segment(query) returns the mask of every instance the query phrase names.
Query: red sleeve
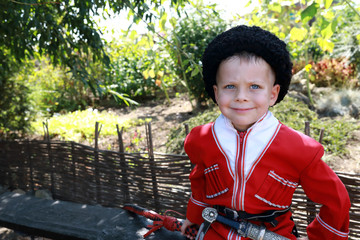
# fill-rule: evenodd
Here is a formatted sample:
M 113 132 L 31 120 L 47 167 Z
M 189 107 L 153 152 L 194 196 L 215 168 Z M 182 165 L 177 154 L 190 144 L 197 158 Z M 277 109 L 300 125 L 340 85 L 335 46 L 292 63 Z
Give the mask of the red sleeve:
M 202 164 L 201 157 L 199 146 L 197 146 L 198 141 L 197 136 L 198 138 L 198 133 L 199 127 L 195 127 L 188 135 L 185 140 L 184 146 L 185 150 L 191 161 L 195 166 L 190 174 L 189 178 L 191 183 L 191 189 L 192 193 L 190 198 L 188 202 L 187 211 L 187 218 L 193 223 L 200 225 L 203 221 L 202 212 L 205 207 L 209 207 L 210 206 L 203 201 L 205 194 L 204 190 L 205 186 L 204 165 Z
M 321 149 L 315 158 L 303 172 L 301 175 L 301 184 L 307 196 L 313 201 L 321 205 L 320 211 L 315 219 L 307 228 L 307 233 L 310 240 L 320 240 L 327 239 L 340 240 L 348 239 L 349 229 L 349 210 L 351 205 L 348 193 L 344 185 L 332 169 L 324 162 L 320 159 L 324 151 Z

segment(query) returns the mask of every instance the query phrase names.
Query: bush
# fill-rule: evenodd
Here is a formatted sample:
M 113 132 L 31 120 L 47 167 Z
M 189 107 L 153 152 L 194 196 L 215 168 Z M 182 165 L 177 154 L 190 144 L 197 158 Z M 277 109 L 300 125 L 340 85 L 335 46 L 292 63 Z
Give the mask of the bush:
M 34 103 L 34 108 L 41 114 L 47 116 L 60 112 L 69 112 L 81 109 L 85 109 L 92 101 L 90 96 L 92 96 L 89 89 L 86 89 L 83 83 L 77 80 L 69 73 L 64 69 L 59 67 L 55 67 L 44 57 L 39 60 L 35 60 L 31 62 L 33 67 L 28 70 L 32 73 L 27 76 L 31 91 L 31 97 Z
M 0 86 L 0 110 L 0 138 L 6 138 L 10 139 L 19 137 L 24 135 L 30 126 L 30 121 L 33 116 L 33 109 L 29 98 L 30 90 L 26 82 L 20 79 L 13 77 L 6 79 L 2 79 Z
M 171 39 L 172 45 L 169 49 L 171 57 L 176 64 L 176 68 L 175 70 L 179 78 L 185 81 L 188 90 L 190 94 L 191 99 L 195 99 L 198 104 L 204 102 L 208 97 L 204 87 L 201 71 L 201 59 L 207 45 L 214 37 L 225 30 L 227 26 L 217 13 L 210 8 L 207 8 L 203 6 L 199 6 L 199 9 L 195 9 L 188 13 L 186 17 L 178 20 L 176 25 L 172 33 Z
M 0 121 L 0 138 L 15 138 L 23 136 L 29 128 L 33 115 L 34 110 L 29 95 L 31 91 L 27 82 L 27 75 L 29 74 L 27 70 L 29 67 L 28 62 L 23 63 L 10 54 L 9 50 L 0 47 Z M 18 73 L 23 73 L 22 75 Z
M 110 46 L 110 53 L 113 65 L 112 66 L 111 73 L 105 83 L 107 87 L 111 88 L 114 91 L 136 99 L 153 98 L 159 90 L 166 91 L 166 87 L 170 87 L 173 86 L 175 77 L 170 68 L 174 63 L 169 59 L 167 51 L 159 44 L 155 45 L 155 41 L 152 34 L 144 35 L 140 35 L 135 32 L 137 31 L 132 31 L 129 35 L 125 36 L 117 43 L 113 42 Z
M 355 64 L 357 72 L 357 78 L 360 78 L 360 23 L 359 18 L 355 11 L 351 9 L 345 8 L 341 15 L 344 15 L 340 18 L 344 24 L 337 28 L 342 30 L 334 35 L 334 42 L 335 44 L 333 54 L 332 52 L 330 56 L 334 58 L 347 58 L 351 63 Z
M 332 58 L 330 59 L 324 59 L 316 63 L 311 62 L 312 66 L 312 70 L 310 75 L 310 79 L 316 86 L 321 87 L 335 87 L 339 88 L 348 87 L 359 87 L 360 85 L 355 73 L 356 67 L 354 64 L 350 63 L 348 59 L 344 58 L 338 58 L 336 59 Z
M 171 153 L 173 153 L 184 154 L 184 150 L 183 150 L 185 137 L 186 135 L 185 129 L 183 125 L 180 126 L 172 129 L 171 129 L 166 146 L 166 152 Z M 215 108 L 211 109 L 209 109 L 201 113 L 196 116 L 184 121 L 184 124 L 187 124 L 190 130 L 196 126 L 202 125 L 211 122 L 215 121 L 216 118 L 220 115 L 220 111 Z

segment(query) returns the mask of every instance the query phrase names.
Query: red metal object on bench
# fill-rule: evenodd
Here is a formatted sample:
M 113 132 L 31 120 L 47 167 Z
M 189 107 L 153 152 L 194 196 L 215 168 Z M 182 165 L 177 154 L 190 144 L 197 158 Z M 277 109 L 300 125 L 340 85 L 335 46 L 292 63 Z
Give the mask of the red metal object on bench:
M 150 229 L 144 236 L 145 239 L 148 236 L 153 232 L 163 227 L 171 231 L 181 231 L 182 222 L 176 218 L 171 216 L 163 215 L 159 214 L 155 212 L 138 206 L 134 204 L 125 204 L 123 208 L 123 209 L 137 214 L 145 217 L 151 220 L 153 220 L 153 225 L 147 225 Z M 196 237 L 198 229 L 194 226 L 193 226 L 186 229 L 186 234 Z M 169 210 L 165 212 L 165 214 L 170 211 L 172 210 Z M 171 211 L 174 212 L 176 211 Z

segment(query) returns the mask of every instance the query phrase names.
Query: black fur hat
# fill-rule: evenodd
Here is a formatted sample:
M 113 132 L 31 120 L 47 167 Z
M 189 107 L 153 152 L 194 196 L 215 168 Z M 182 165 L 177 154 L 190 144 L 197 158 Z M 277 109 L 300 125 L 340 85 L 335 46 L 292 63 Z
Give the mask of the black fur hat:
M 216 102 L 213 87 L 216 83 L 216 76 L 218 68 L 221 62 L 232 56 L 239 54 L 243 52 L 251 53 L 265 60 L 271 67 L 275 73 L 276 78 L 275 83 L 280 85 L 280 91 L 276 103 L 279 103 L 285 96 L 287 94 L 292 75 L 292 63 L 285 43 L 273 34 L 256 26 L 249 26 L 241 25 L 230 29 L 220 34 L 211 41 L 205 50 L 202 60 L 203 68 L 203 79 L 205 83 L 205 89 L 214 102 Z

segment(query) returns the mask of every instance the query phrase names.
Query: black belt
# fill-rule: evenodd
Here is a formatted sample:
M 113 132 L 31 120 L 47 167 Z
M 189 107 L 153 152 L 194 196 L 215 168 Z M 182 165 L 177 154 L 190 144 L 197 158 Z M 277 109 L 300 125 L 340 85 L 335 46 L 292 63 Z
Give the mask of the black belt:
M 290 210 L 290 207 L 283 210 L 270 210 L 260 214 L 251 214 L 244 211 L 238 211 L 222 206 L 217 205 L 213 207 L 220 213 L 226 216 L 226 217 L 237 221 L 242 220 L 251 220 L 258 221 L 267 222 L 271 223 L 274 227 L 276 227 L 278 223 L 275 219 L 279 216 L 284 214 Z
M 290 210 L 290 207 L 287 208 L 283 210 L 270 210 L 260 214 L 251 214 L 244 211 L 237 211 L 223 206 L 215 205 L 214 207 L 219 213 L 224 215 L 228 218 L 238 221 L 243 220 L 251 220 L 264 222 L 268 222 L 274 226 L 275 227 L 277 226 L 278 222 L 278 221 L 274 219 L 286 213 Z M 296 228 L 295 224 L 294 227 L 291 233 L 297 237 L 299 237 L 299 235 Z

